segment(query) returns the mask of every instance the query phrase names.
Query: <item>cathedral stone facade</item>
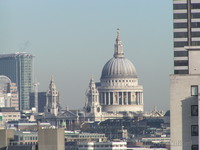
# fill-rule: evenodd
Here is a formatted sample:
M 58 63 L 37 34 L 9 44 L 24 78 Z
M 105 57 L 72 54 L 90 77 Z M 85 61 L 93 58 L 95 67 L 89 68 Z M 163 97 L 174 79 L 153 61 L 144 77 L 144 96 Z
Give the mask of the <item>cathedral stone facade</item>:
M 101 76 L 100 82 L 95 83 L 93 78 L 91 79 L 88 90 L 86 94 L 86 101 L 84 109 L 86 118 L 87 120 L 100 121 L 104 120 L 108 118 L 117 118 L 124 117 L 124 115 L 130 116 L 131 114 L 143 111 L 143 86 L 138 85 L 138 80 L 136 70 L 132 62 L 125 57 L 122 43 L 120 39 L 120 34 L 118 29 L 117 35 L 116 42 L 114 46 L 114 54 L 112 58 L 104 65 Z

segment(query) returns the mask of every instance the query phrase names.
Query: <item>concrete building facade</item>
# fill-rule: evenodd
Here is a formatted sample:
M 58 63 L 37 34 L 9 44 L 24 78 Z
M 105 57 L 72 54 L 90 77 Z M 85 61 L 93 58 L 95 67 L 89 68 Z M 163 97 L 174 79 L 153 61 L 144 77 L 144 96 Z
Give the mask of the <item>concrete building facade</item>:
M 199 141 L 199 115 L 199 102 L 200 98 L 199 96 L 200 90 L 199 92 L 200 78 L 200 67 L 199 63 L 200 53 L 200 47 L 194 46 L 190 46 L 192 47 L 185 47 L 186 50 L 188 50 L 188 55 L 189 61 L 188 68 L 189 66 L 188 74 L 176 75 L 171 75 L 170 78 L 170 107 L 171 113 L 170 111 L 171 134 L 171 150 L 196 150 L 198 149 Z
M 39 150 L 65 150 L 64 133 L 64 129 L 62 128 L 56 128 L 54 129 L 39 129 L 38 134 L 38 146 Z

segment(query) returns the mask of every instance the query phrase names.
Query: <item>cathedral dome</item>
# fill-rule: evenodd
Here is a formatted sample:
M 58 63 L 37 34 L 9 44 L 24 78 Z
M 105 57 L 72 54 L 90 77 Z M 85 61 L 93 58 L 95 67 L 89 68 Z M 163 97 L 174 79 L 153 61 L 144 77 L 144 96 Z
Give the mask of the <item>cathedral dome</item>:
M 135 78 L 137 77 L 136 72 L 136 70 L 134 66 L 131 61 L 123 57 L 121 58 L 116 58 L 114 57 L 110 59 L 104 66 L 102 72 L 101 78 Z
M 115 50 L 113 58 L 112 58 L 104 65 L 101 76 L 101 79 L 110 78 L 137 78 L 136 70 L 132 62 L 126 58 L 124 56 L 123 46 L 120 39 L 119 32 L 118 30 L 117 38 L 116 39 Z

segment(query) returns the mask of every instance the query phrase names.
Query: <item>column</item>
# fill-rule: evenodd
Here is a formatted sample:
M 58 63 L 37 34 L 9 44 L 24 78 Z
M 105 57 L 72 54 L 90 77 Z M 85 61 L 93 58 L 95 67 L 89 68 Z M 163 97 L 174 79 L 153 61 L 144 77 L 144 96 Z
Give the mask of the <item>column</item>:
M 106 92 L 104 92 L 104 103 L 106 106 Z
M 114 91 L 113 93 L 113 104 L 115 105 L 116 104 L 115 93 Z
M 126 97 L 125 102 L 126 100 L 126 105 L 128 105 L 128 92 L 126 92 Z
M 124 92 L 120 92 L 122 93 L 121 97 L 122 101 L 122 105 L 124 105 Z
M 112 104 L 110 102 L 110 92 L 108 92 L 108 105 Z
M 143 105 L 143 92 L 141 92 L 141 105 Z

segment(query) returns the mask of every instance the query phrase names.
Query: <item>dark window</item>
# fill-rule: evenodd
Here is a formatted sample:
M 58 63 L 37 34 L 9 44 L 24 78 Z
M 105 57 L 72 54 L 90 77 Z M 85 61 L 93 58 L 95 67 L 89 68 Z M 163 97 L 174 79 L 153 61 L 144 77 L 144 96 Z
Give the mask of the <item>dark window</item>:
M 177 13 L 175 14 L 174 15 L 174 19 L 187 19 L 187 13 Z
M 193 32 L 191 33 L 192 37 L 200 37 L 200 32 Z
M 188 33 L 186 32 L 174 32 L 174 38 L 187 38 L 188 37 Z
M 188 51 L 174 51 L 174 57 L 181 57 L 188 56 Z
M 191 3 L 191 8 L 194 9 L 200 9 L 200 4 L 198 2 L 197 4 L 193 3 L 192 5 Z
M 191 116 L 198 116 L 198 105 L 192 105 L 191 108 Z
M 191 25 L 192 28 L 199 28 L 200 26 L 200 22 L 192 22 Z
M 192 41 L 191 45 L 192 43 L 192 46 L 200 46 L 200 41 Z
M 200 13 L 192 13 L 191 16 L 191 18 L 200 18 Z
M 183 47 L 188 45 L 188 42 L 174 42 L 174 47 Z
M 174 66 L 188 66 L 188 60 L 175 60 L 174 62 Z
M 188 24 L 186 23 L 174 23 L 174 28 L 187 28 L 188 26 Z
M 198 136 L 198 125 L 192 125 L 191 128 L 191 136 Z
M 188 74 L 188 70 L 176 70 L 175 69 L 174 74 Z
M 187 4 L 174 4 L 173 7 L 174 10 L 181 9 L 187 9 Z
M 191 150 L 199 150 L 198 145 L 192 145 L 191 148 Z
M 196 85 L 192 85 L 191 88 L 191 96 L 198 96 L 198 86 Z

